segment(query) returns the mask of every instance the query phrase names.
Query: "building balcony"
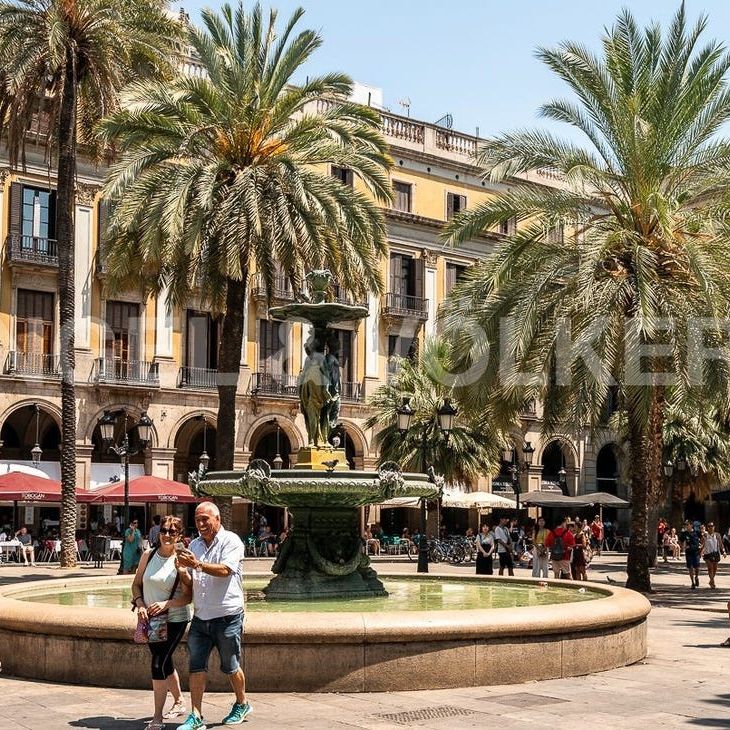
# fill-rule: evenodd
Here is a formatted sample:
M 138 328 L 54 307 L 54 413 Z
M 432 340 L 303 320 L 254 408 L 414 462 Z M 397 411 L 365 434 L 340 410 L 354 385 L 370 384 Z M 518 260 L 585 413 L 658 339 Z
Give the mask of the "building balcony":
M 335 302 L 343 304 L 353 305 L 367 307 L 368 305 L 367 299 L 362 297 L 358 298 L 348 292 L 342 287 L 336 284 L 333 287 L 333 298 Z
M 252 374 L 251 380 L 250 393 L 253 395 L 272 395 L 288 397 L 298 397 L 298 390 L 297 377 L 286 374 L 274 374 L 262 372 L 257 372 Z
M 294 301 L 294 293 L 288 279 L 283 276 L 277 276 L 274 280 L 274 287 L 271 293 L 271 297 L 272 301 L 285 302 Z M 259 301 L 267 301 L 267 290 L 264 278 L 261 274 L 257 273 L 254 278 L 254 285 L 252 289 L 253 298 Z
M 537 401 L 534 399 L 527 399 L 520 410 L 520 416 L 523 418 L 537 418 Z
M 129 386 L 160 387 L 158 363 L 154 362 L 126 360 L 119 358 L 111 358 L 101 357 L 95 359 L 94 368 L 94 380 L 98 383 Z
M 217 369 L 213 369 L 183 366 L 179 368 L 178 377 L 178 388 L 187 388 L 213 390 L 217 390 L 217 377 L 218 373 Z
M 381 309 L 381 314 L 386 317 L 394 317 L 404 319 L 413 319 L 425 322 L 428 318 L 428 310 L 429 300 L 421 297 L 414 296 L 393 292 L 389 292 L 382 296 Z
M 347 402 L 361 402 L 363 399 L 363 384 L 360 382 L 341 382 L 341 400 Z
M 9 263 L 13 265 L 26 264 L 58 267 L 58 249 L 56 239 L 44 238 L 33 236 L 29 236 L 12 233 L 6 237 L 6 247 Z
M 10 351 L 7 357 L 5 367 L 5 373 L 9 375 L 38 378 L 49 378 L 56 379 L 60 377 L 60 359 L 58 355 L 39 353 L 31 353 L 16 351 Z

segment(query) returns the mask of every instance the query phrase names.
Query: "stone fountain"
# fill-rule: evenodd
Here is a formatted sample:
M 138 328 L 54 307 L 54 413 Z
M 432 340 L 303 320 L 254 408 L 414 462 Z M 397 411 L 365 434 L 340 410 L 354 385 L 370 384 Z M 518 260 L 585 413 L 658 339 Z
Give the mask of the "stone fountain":
M 403 473 L 394 462 L 384 464 L 378 472 L 349 471 L 345 453 L 332 433 L 337 425 L 340 411 L 341 383 L 337 335 L 329 326 L 335 322 L 359 320 L 368 315 L 367 307 L 326 301 L 333 280 L 328 270 L 312 271 L 307 277 L 310 300 L 292 303 L 270 309 L 270 314 L 278 319 L 304 322 L 311 324 L 311 333 L 305 345 L 306 358 L 298 379 L 298 392 L 309 443 L 300 449 L 295 469 L 273 470 L 264 460 L 253 460 L 245 471 L 190 474 L 191 489 L 199 496 L 244 496 L 256 502 L 287 508 L 292 516 L 292 534 L 283 544 L 272 569 L 275 575 L 264 591 L 269 600 L 307 600 L 315 598 L 351 598 L 388 595 L 363 550 L 360 529 L 359 507 L 383 502 L 394 497 L 414 497 L 437 498 L 440 488 L 433 476 Z

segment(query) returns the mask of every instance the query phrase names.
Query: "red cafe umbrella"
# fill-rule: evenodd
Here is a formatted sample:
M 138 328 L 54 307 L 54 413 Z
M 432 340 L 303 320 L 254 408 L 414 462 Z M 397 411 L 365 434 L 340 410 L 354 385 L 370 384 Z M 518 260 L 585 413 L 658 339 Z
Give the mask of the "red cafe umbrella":
M 61 483 L 49 478 L 44 478 L 22 472 L 9 472 L 0 476 L 0 501 L 27 502 L 61 502 Z M 76 488 L 76 497 L 78 502 L 91 502 L 94 496 L 84 489 Z
M 194 503 L 199 500 L 192 494 L 189 486 L 183 483 L 152 476 L 141 476 L 130 480 L 128 485 L 129 497 L 130 502 L 156 503 L 160 502 L 175 503 Z M 93 501 L 109 504 L 122 504 L 124 500 L 124 481 L 119 481 L 104 487 L 93 493 Z

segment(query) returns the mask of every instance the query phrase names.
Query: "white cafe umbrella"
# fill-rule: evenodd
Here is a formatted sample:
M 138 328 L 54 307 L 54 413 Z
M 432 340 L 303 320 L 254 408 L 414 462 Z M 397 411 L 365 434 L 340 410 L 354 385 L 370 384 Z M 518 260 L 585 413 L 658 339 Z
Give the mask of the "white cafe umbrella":
M 442 503 L 443 507 L 451 507 L 473 509 L 515 508 L 515 502 L 505 497 L 489 492 L 478 491 L 469 493 L 459 492 L 453 493 L 445 492 L 443 496 Z

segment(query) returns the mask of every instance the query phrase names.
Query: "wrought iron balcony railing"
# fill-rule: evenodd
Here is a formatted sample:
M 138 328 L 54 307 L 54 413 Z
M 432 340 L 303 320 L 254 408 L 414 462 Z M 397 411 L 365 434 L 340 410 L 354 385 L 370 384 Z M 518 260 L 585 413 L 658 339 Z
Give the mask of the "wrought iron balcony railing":
M 289 397 L 298 397 L 297 377 L 286 374 L 274 374 L 263 372 L 257 372 L 252 374 L 250 390 L 251 394 L 256 394 L 277 395 Z
M 341 382 L 341 397 L 343 401 L 358 402 L 362 400 L 363 394 L 362 382 Z
M 214 390 L 217 388 L 217 369 L 213 369 L 183 366 L 179 368 L 178 379 L 178 387 L 183 388 L 209 389 Z
M 383 296 L 382 305 L 382 312 L 384 315 L 397 316 L 407 318 L 407 317 L 424 320 L 428 319 L 428 306 L 429 300 L 421 297 L 414 296 L 393 292 L 388 292 Z
M 99 383 L 126 385 L 141 385 L 153 387 L 160 387 L 158 363 L 154 362 L 126 360 L 121 358 L 110 358 L 102 357 L 95 360 L 95 370 L 94 379 Z
M 272 300 L 294 301 L 294 293 L 288 279 L 283 276 L 277 276 L 274 280 L 274 287 L 271 293 Z M 254 278 L 254 284 L 252 290 L 253 298 L 261 300 L 267 299 L 267 291 L 264 279 L 258 272 Z
M 14 234 L 7 235 L 6 244 L 8 258 L 11 263 L 25 263 L 40 264 L 50 266 L 58 266 L 58 251 L 56 239 Z
M 41 353 L 14 351 L 10 351 L 7 356 L 5 370 L 6 374 L 29 376 L 47 378 L 58 378 L 60 375 L 60 360 L 58 355 Z

